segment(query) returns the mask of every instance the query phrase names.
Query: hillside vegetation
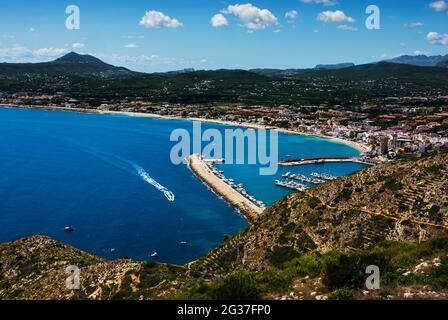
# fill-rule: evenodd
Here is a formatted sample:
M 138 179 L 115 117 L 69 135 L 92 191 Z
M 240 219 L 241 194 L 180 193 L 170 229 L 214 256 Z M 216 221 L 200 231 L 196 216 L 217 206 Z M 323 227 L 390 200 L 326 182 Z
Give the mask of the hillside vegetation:
M 132 262 L 127 260 L 107 261 L 44 237 L 34 237 L 0 245 L 0 298 L 7 299 L 39 298 L 54 299 L 84 298 L 95 299 L 257 299 L 261 298 L 282 299 L 448 299 L 448 184 L 448 153 L 411 160 L 402 160 L 369 168 L 361 172 L 321 185 L 302 193 L 296 193 L 276 203 L 253 225 L 239 235 L 225 240 L 222 245 L 202 259 L 183 267 Z M 70 264 L 80 265 L 82 272 L 82 290 L 73 293 L 65 289 L 65 267 Z M 381 273 L 381 290 L 369 291 L 365 289 L 366 269 L 369 265 L 379 266 Z
M 438 67 L 423 67 L 385 62 L 355 66 L 348 65 L 325 66 L 315 69 L 297 69 L 281 70 L 269 69 L 196 71 L 146 74 L 131 71 L 125 68 L 112 66 L 92 56 L 70 53 L 52 62 L 15 64 L 0 63 L 0 93 L 24 93 L 56 95 L 78 99 L 88 102 L 95 108 L 104 100 L 118 103 L 123 100 L 139 100 L 155 102 L 204 104 L 229 103 L 239 103 L 248 105 L 261 104 L 273 106 L 284 104 L 334 104 L 363 102 L 394 96 L 436 96 L 448 94 L 448 70 L 442 65 Z

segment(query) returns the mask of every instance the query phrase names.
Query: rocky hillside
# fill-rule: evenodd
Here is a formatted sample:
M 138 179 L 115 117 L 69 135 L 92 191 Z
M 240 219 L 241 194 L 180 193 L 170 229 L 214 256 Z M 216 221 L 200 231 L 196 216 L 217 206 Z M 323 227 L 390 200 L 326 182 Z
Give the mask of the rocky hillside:
M 166 265 L 158 265 L 147 263 L 138 263 L 127 260 L 108 261 L 56 241 L 44 236 L 36 236 L 29 238 L 0 245 L 0 300 L 23 299 L 46 299 L 50 300 L 69 299 L 116 299 L 127 298 L 131 299 L 152 298 L 153 291 L 163 292 L 165 283 L 176 278 L 180 274 L 184 272 L 184 268 Z M 66 279 L 70 276 L 66 272 L 66 268 L 73 265 L 80 269 L 80 290 L 68 290 L 66 284 Z
M 257 222 L 239 235 L 225 240 L 220 248 L 212 251 L 205 257 L 184 267 L 147 263 L 137 263 L 127 260 L 107 261 L 42 236 L 38 236 L 0 245 L 0 299 L 258 299 L 262 298 L 275 299 L 448 299 L 448 183 L 448 153 L 410 160 L 402 160 L 369 168 L 363 171 L 288 197 L 269 208 Z M 381 290 L 371 291 L 365 289 L 366 268 L 370 265 L 379 266 L 381 273 Z M 65 270 L 68 265 L 77 265 L 81 270 L 81 291 L 67 290 L 65 283 L 67 276 Z
M 363 171 L 311 189 L 306 192 L 293 194 L 271 207 L 260 220 L 246 231 L 212 253 L 200 263 L 202 270 L 263 270 L 273 265 L 280 264 L 291 256 L 313 252 L 326 253 L 336 248 L 349 252 L 368 248 L 383 240 L 396 241 L 414 241 L 419 242 L 448 234 L 448 154 L 439 154 L 416 160 L 404 160 L 369 168 Z

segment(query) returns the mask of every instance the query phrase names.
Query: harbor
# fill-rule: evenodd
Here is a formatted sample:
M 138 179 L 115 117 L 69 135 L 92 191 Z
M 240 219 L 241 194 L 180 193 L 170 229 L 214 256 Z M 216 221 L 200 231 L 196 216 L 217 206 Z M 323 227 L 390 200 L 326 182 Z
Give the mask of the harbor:
M 189 167 L 193 172 L 199 178 L 216 193 L 224 198 L 228 202 L 246 216 L 249 221 L 253 222 L 264 212 L 265 206 L 263 202 L 256 199 L 246 191 L 243 185 L 235 183 L 234 179 L 227 179 L 222 172 L 213 166 L 214 161 L 206 161 L 199 154 L 194 154 L 186 158 L 187 159 Z
M 375 165 L 376 163 L 362 156 L 358 157 L 354 157 L 334 156 L 332 157 L 318 157 L 308 158 L 290 159 L 278 162 L 279 166 L 299 166 L 312 164 L 319 165 L 317 164 L 334 163 L 345 163 L 349 162 L 354 163 L 359 163 L 369 165 Z
M 319 173 L 315 172 L 311 173 L 310 177 L 306 176 L 302 174 L 295 174 L 288 172 L 282 176 L 286 180 L 275 180 L 275 185 L 279 187 L 288 188 L 288 189 L 301 192 L 306 190 L 313 186 L 325 183 L 329 181 L 337 180 L 337 177 L 326 173 Z

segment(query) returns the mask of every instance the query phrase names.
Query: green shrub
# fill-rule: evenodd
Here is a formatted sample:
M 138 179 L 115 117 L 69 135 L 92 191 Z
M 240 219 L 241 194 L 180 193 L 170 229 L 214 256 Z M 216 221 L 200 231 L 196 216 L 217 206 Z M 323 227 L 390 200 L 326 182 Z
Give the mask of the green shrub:
M 448 289 L 448 257 L 446 257 L 442 259 L 441 264 L 430 272 L 428 281 L 430 285 L 436 289 Z
M 246 272 L 242 272 L 229 276 L 223 280 L 214 288 L 213 292 L 213 296 L 215 300 L 257 300 L 261 299 L 261 294 L 258 288 L 257 283 L 253 274 Z
M 177 293 L 173 294 L 169 294 L 162 299 L 168 300 L 214 300 L 214 294 L 212 286 L 203 279 L 196 279 L 196 282 L 189 288 Z
M 270 254 L 268 255 L 268 259 L 270 263 L 274 266 L 278 268 L 283 268 L 284 264 L 289 261 L 299 256 L 299 253 L 295 251 L 292 247 L 282 247 L 276 246 L 278 247 L 274 247 Z
M 385 184 L 384 186 L 388 189 L 393 191 L 397 191 L 403 189 L 403 184 L 401 182 L 394 179 L 388 179 Z
M 311 238 L 306 232 L 304 232 L 300 234 L 296 242 L 297 244 L 302 250 L 306 252 L 307 251 L 313 250 L 317 248 L 317 246 Z
M 315 197 L 311 197 L 313 198 L 309 199 L 308 204 L 312 209 L 316 208 L 320 203 L 320 202 L 319 198 Z
M 367 265 L 375 265 L 379 267 L 382 273 L 388 269 L 390 263 L 387 257 L 382 253 L 374 253 L 361 253 L 351 254 L 335 253 L 325 256 L 325 260 L 323 270 L 323 280 L 328 289 L 333 290 L 343 288 L 349 288 L 356 289 L 362 287 L 367 276 L 365 273 Z
M 255 276 L 259 289 L 262 293 L 283 292 L 288 290 L 292 282 L 293 277 L 289 273 L 285 272 L 280 272 L 276 269 L 272 268 L 264 272 L 258 273 Z
M 433 205 L 430 209 L 428 213 L 429 213 L 429 215 L 430 219 L 437 222 L 441 222 L 443 219 L 443 214 L 441 214 L 439 206 Z
M 317 254 L 311 254 L 297 258 L 285 264 L 285 268 L 287 272 L 295 276 L 300 276 L 304 277 L 305 276 L 316 277 L 320 275 L 322 271 L 322 264 L 321 257 Z
M 329 294 L 328 299 L 331 300 L 353 300 L 356 292 L 355 290 L 348 288 L 340 288 L 342 289 L 338 289 Z

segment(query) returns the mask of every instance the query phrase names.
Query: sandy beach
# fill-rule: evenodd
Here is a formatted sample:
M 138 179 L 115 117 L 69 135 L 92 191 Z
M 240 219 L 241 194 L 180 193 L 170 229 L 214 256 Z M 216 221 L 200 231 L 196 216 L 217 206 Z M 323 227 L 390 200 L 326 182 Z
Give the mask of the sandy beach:
M 220 120 L 213 119 L 195 118 L 191 117 L 187 118 L 172 116 L 168 116 L 156 114 L 121 111 L 111 111 L 92 109 L 69 108 L 53 106 L 36 106 L 14 105 L 5 105 L 5 107 L 10 107 L 34 109 L 52 110 L 61 111 L 77 112 L 99 114 L 120 115 L 132 117 L 140 117 L 173 120 L 183 120 L 224 125 L 247 128 L 257 130 L 275 130 L 282 133 L 287 134 L 300 135 L 305 136 L 316 137 L 333 141 L 344 144 L 356 149 L 361 153 L 365 153 L 371 151 L 369 147 L 363 144 L 349 140 L 325 135 L 300 132 L 292 130 L 268 126 L 254 124 L 241 122 Z
M 218 177 L 208 168 L 207 164 L 203 161 L 199 155 L 193 154 L 187 158 L 190 169 L 205 183 L 219 195 L 223 197 L 227 202 L 239 210 L 252 222 L 254 221 L 263 213 L 264 209 L 256 205 Z

